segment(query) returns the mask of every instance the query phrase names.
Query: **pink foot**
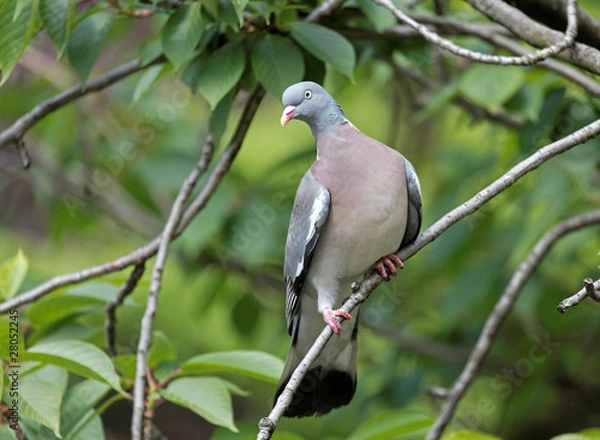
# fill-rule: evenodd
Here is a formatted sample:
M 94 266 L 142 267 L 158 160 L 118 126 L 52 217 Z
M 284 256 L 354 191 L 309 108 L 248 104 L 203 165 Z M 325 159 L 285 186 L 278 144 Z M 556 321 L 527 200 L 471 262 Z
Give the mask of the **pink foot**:
M 341 328 L 341 324 L 338 318 L 338 316 L 344 317 L 346 319 L 352 319 L 352 316 L 348 313 L 340 309 L 333 310 L 329 307 L 325 307 L 323 311 L 323 316 L 324 320 L 335 334 L 340 334 L 342 329 Z
M 397 272 L 396 267 L 402 269 L 404 265 L 402 261 L 394 254 L 390 254 L 383 257 L 376 263 L 376 267 L 378 272 L 385 280 L 389 280 L 389 275 L 397 276 Z

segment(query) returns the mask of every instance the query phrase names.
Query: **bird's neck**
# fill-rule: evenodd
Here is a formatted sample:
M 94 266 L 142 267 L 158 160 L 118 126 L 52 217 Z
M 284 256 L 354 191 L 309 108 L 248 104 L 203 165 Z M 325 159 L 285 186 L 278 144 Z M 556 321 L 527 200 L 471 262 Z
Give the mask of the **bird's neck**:
M 319 117 L 312 119 L 309 123 L 313 136 L 317 142 L 319 137 L 326 134 L 335 133 L 343 125 L 349 123 L 349 122 L 341 108 L 334 100 L 331 104 L 328 110 L 319 114 Z

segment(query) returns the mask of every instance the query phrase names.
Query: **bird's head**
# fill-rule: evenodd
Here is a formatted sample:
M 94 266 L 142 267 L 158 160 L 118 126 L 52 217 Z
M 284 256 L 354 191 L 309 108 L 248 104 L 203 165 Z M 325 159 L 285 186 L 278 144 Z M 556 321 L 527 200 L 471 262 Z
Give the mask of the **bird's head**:
M 325 128 L 325 126 L 346 121 L 345 115 L 338 104 L 323 87 L 316 83 L 307 81 L 294 84 L 285 90 L 282 97 L 282 101 L 285 108 L 281 117 L 281 125 L 285 126 L 290 120 L 295 119 L 301 120 L 307 123 L 313 130 Z

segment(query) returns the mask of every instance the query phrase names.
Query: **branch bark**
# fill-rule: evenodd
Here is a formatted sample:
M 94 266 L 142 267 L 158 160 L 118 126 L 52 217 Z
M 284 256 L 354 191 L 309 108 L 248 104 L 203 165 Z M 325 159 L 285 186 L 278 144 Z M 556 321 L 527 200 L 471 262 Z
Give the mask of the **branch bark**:
M 469 4 L 492 20 L 501 24 L 513 32 L 517 36 L 533 46 L 540 47 L 544 47 L 555 44 L 563 39 L 563 34 L 557 31 L 548 28 L 536 22 L 517 9 L 507 4 L 500 1 L 484 0 L 466 0 Z M 575 65 L 595 74 L 600 74 L 600 51 L 584 44 L 576 43 L 569 48 L 565 48 L 558 56 L 566 60 Z
M 567 7 L 568 26 L 565 34 L 561 34 L 555 31 L 551 31 L 560 35 L 560 38 L 555 38 L 542 49 L 536 52 L 517 57 L 509 57 L 485 54 L 469 50 L 459 46 L 449 40 L 443 38 L 436 33 L 430 30 L 424 25 L 416 21 L 396 7 L 390 0 L 372 0 L 376 3 L 388 9 L 400 20 L 416 30 L 428 41 L 436 46 L 456 55 L 476 61 L 481 63 L 503 65 L 532 65 L 556 55 L 562 52 L 567 48 L 573 45 L 577 32 L 576 0 L 569 0 Z M 600 74 L 600 52 L 598 58 L 599 66 L 598 71 Z
M 515 272 L 486 322 L 464 368 L 452 387 L 448 392 L 444 405 L 425 440 L 438 440 L 450 421 L 459 402 L 472 382 L 476 377 L 501 327 L 512 308 L 524 286 L 540 263 L 550 250 L 554 243 L 567 234 L 592 225 L 600 224 L 600 209 L 585 214 L 570 218 L 560 223 L 543 235 L 537 242 L 528 256 L 519 266 Z
M 600 280 L 596 280 L 595 282 L 590 278 L 583 279 L 584 287 L 573 295 L 561 301 L 556 309 L 563 315 L 567 310 L 570 307 L 578 305 L 587 297 L 589 297 L 595 301 L 600 303 Z
M 515 166 L 502 176 L 461 205 L 449 212 L 425 231 L 411 244 L 400 250 L 396 255 L 404 262 L 438 237 L 455 223 L 473 213 L 528 173 L 536 169 L 551 158 L 587 141 L 600 134 L 600 119 L 565 137 L 542 148 Z M 327 325 L 292 375 L 287 385 L 268 416 L 261 418 L 257 440 L 265 440 L 270 439 L 279 421 L 292 399 L 294 394 L 306 373 L 310 365 L 318 356 L 333 333 Z M 374 289 L 384 280 L 378 273 L 373 272 L 359 283 L 353 283 L 354 293 L 350 295 L 341 309 L 349 313 L 358 305 L 366 300 Z
M 158 251 L 151 278 L 150 289 L 144 314 L 141 324 L 141 329 L 137 352 L 136 373 L 133 394 L 133 412 L 131 430 L 132 440 L 141 440 L 145 431 L 149 434 L 143 438 L 148 438 L 153 430 L 142 430 L 145 406 L 145 385 L 147 362 L 147 354 L 151 341 L 151 334 L 158 298 L 162 283 L 162 277 L 168 254 L 168 248 L 176 228 L 182 217 L 185 203 L 201 177 L 207 169 L 213 155 L 214 147 L 212 138 L 210 134 L 202 149 L 201 158 L 184 182 L 172 206 L 170 214 L 160 239 Z

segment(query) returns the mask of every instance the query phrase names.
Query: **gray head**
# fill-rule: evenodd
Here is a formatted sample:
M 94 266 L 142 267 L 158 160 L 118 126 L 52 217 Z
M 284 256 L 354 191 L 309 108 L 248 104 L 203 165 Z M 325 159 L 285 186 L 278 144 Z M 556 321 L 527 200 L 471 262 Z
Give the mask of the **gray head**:
M 285 90 L 282 97 L 282 101 L 285 108 L 281 118 L 281 123 L 284 127 L 290 120 L 295 119 L 301 120 L 307 123 L 310 127 L 315 137 L 318 133 L 341 124 L 348 122 L 340 106 L 329 94 L 325 89 L 316 83 L 312 82 L 300 82 L 289 87 Z

